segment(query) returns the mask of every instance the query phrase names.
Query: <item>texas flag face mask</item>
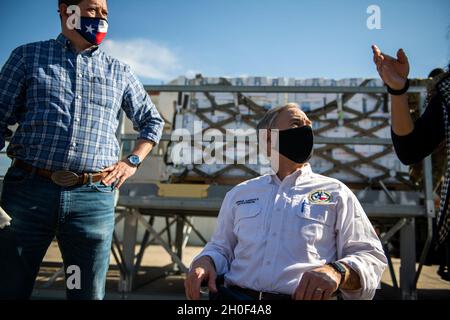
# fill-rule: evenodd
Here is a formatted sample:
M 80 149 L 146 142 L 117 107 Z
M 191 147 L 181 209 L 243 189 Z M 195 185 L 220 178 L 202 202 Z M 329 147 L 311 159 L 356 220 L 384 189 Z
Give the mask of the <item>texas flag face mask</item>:
M 80 17 L 80 29 L 76 29 L 79 34 L 86 40 L 93 45 L 100 45 L 106 36 L 108 29 L 108 24 L 107 20 L 101 18 L 85 17 Z

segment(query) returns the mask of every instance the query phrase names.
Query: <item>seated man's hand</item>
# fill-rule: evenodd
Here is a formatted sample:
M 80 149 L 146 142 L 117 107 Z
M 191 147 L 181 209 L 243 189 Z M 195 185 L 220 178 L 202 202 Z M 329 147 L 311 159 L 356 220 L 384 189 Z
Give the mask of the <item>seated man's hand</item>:
M 300 283 L 292 297 L 296 300 L 329 300 L 336 291 L 338 290 L 341 279 L 341 275 L 335 270 L 330 266 L 326 265 L 305 273 L 304 274 Z
M 192 300 L 200 300 L 200 291 L 201 285 L 203 281 L 208 281 L 208 287 L 211 292 L 216 293 L 217 291 L 216 284 L 216 280 L 217 276 L 213 261 L 209 256 L 204 256 L 195 261 L 185 281 L 185 291 L 187 299 Z

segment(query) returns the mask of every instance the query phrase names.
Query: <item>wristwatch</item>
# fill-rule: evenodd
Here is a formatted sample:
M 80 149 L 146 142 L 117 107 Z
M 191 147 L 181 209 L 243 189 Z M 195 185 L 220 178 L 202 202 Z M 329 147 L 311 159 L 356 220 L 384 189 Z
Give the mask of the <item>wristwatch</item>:
M 341 276 L 341 280 L 339 286 L 340 287 L 345 279 L 346 274 L 347 272 L 346 268 L 341 264 L 343 263 L 337 262 L 333 262 L 328 264 L 329 265 L 338 272 Z
M 139 157 L 140 156 L 134 155 L 136 154 L 132 154 L 128 156 L 127 159 L 131 165 L 132 165 L 137 168 L 141 165 L 142 161 Z

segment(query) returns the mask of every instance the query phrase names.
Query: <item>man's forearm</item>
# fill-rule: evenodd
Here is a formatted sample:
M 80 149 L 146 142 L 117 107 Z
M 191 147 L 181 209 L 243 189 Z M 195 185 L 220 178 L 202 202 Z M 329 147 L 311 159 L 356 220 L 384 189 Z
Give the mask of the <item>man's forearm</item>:
M 141 160 L 144 160 L 152 150 L 155 144 L 154 142 L 148 140 L 140 139 L 136 142 L 136 145 L 132 152 L 132 154 L 138 155 Z
M 404 136 L 410 134 L 414 129 L 414 124 L 410 112 L 408 102 L 408 96 L 405 94 L 399 96 L 391 95 L 392 103 L 392 108 L 391 112 L 392 116 L 392 127 L 395 134 L 399 136 Z

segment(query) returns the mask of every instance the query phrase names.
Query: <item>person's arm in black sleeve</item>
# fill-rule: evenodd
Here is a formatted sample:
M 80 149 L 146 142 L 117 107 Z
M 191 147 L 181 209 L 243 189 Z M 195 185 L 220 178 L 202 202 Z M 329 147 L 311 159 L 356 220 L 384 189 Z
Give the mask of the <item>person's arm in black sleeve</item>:
M 445 138 L 445 128 L 441 97 L 437 95 L 431 99 L 427 108 L 423 114 L 414 124 L 414 129 L 410 134 L 403 136 L 398 136 L 392 129 L 392 138 L 394 147 L 398 157 L 403 164 L 408 165 L 419 162 L 432 153 Z

